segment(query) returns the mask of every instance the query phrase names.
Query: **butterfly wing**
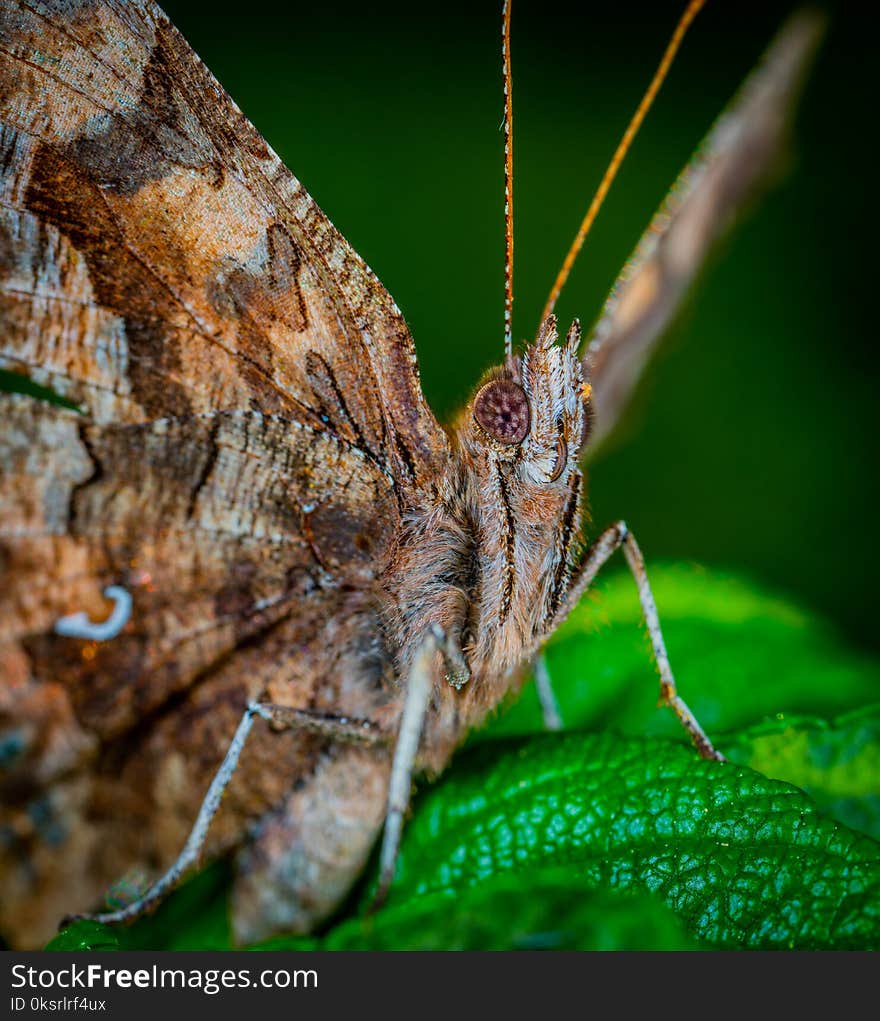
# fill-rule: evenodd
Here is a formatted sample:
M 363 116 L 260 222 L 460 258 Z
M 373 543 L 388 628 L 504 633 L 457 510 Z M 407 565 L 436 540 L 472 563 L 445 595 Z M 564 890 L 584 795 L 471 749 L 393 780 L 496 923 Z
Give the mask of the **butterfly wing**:
M 720 118 L 667 197 L 611 291 L 592 335 L 584 359 L 586 375 L 592 386 L 592 429 L 588 443 L 589 452 L 597 450 L 621 418 L 645 368 L 703 266 L 711 248 L 741 214 L 778 167 L 787 139 L 786 130 L 812 57 L 822 34 L 822 20 L 814 13 L 800 13 L 785 26 L 759 66 Z
M 171 707 L 179 715 L 191 689 L 215 709 L 212 728 L 183 727 L 176 748 L 195 752 L 179 814 L 190 819 L 245 700 L 282 683 L 295 651 L 300 699 L 314 705 L 334 702 L 327 657 L 335 642 L 381 673 L 370 614 L 341 594 L 366 590 L 383 564 L 404 508 L 429 501 L 448 443 L 421 394 L 413 344 L 402 315 L 385 290 L 252 127 L 157 7 L 148 2 L 3 3 L 0 24 L 0 369 L 67 406 L 22 393 L 0 393 L 0 668 L 4 677 L 0 715 L 18 744 L 2 783 L 9 800 L 29 808 L 40 791 L 95 764 L 120 777 L 119 749 L 154 742 L 153 764 L 170 750 L 154 737 Z M 123 588 L 133 601 L 117 635 L 103 642 L 56 633 L 59 619 L 84 612 L 94 622 L 113 616 L 105 588 Z M 64 852 L 99 839 L 79 823 L 98 814 L 93 784 L 55 808 L 73 834 Z M 77 883 L 48 861 L 41 880 L 57 889 Z M 156 808 L 145 794 L 136 815 L 152 836 Z M 79 872 L 100 883 L 113 869 L 96 861 Z M 283 777 L 288 786 L 305 767 L 295 752 Z M 31 931 L 37 932 L 59 905 L 42 905 Z M 341 636 L 326 629 L 338 618 L 359 622 Z M 20 911 L 35 895 L 29 880 L 14 899 Z M 180 835 L 178 825 L 154 855 L 161 859 Z M 104 778 L 107 804 L 124 793 Z

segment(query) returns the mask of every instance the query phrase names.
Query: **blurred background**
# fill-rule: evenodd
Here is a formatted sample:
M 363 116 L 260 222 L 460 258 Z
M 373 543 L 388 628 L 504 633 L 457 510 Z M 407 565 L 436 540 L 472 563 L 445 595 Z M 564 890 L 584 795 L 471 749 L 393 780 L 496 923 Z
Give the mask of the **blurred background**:
M 624 516 L 651 560 L 676 559 L 734 568 L 825 613 L 860 645 L 880 647 L 874 607 L 877 434 L 874 307 L 875 225 L 871 148 L 876 94 L 874 44 L 861 21 L 838 5 L 825 4 L 831 16 L 828 35 L 803 101 L 788 173 L 710 263 L 617 439 L 590 468 L 590 498 L 596 529 Z M 501 357 L 503 240 L 501 151 L 500 0 L 432 4 L 279 3 L 268 0 L 166 0 L 165 8 L 200 55 L 393 295 L 407 316 L 417 344 L 425 392 L 438 415 L 446 419 L 467 397 L 483 369 Z M 581 215 L 685 5 L 678 0 L 639 5 L 515 1 L 513 15 L 516 250 L 515 336 L 532 339 L 541 306 Z M 577 314 L 588 325 L 665 191 L 793 5 L 710 2 L 697 20 L 601 214 L 557 308 L 564 324 Z

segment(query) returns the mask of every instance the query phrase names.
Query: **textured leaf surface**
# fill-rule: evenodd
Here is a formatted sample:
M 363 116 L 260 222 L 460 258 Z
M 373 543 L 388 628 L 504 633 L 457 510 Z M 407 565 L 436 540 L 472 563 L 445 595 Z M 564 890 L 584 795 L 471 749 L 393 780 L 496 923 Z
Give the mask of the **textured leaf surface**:
M 770 777 L 786 780 L 799 786 L 811 795 L 821 809 L 839 820 L 880 840 L 880 705 L 874 705 L 840 717 L 830 722 L 814 718 L 780 718 L 757 726 L 721 743 L 730 760 L 752 767 Z
M 500 873 L 514 873 L 539 864 L 567 866 L 575 888 L 639 889 L 657 893 L 681 918 L 692 935 L 712 945 L 732 947 L 862 948 L 880 945 L 880 844 L 820 813 L 812 800 L 799 789 L 739 766 L 700 761 L 689 749 L 661 740 L 632 740 L 575 733 L 541 736 L 473 749 L 449 779 L 423 797 L 405 838 L 394 900 L 444 892 L 450 895 Z

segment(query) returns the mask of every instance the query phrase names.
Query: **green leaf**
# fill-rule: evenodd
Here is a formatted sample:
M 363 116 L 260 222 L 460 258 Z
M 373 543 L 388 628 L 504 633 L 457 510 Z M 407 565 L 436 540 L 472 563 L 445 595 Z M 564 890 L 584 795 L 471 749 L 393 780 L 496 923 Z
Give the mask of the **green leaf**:
M 302 940 L 274 939 L 256 949 L 389 950 L 546 950 L 553 949 L 632 950 L 691 949 L 695 944 L 685 934 L 681 923 L 667 907 L 649 894 L 624 895 L 610 891 L 572 891 L 570 874 L 565 869 L 547 869 L 521 876 L 499 875 L 452 898 L 444 893 L 415 898 L 371 916 L 349 920 L 332 930 L 324 940 L 307 945 Z
M 649 565 L 651 580 L 672 665 L 681 694 L 710 735 L 737 730 L 781 713 L 828 717 L 880 699 L 880 663 L 845 647 L 829 624 L 734 576 L 685 565 Z M 611 727 L 635 736 L 663 735 L 681 739 L 682 730 L 671 712 L 657 709 L 659 688 L 634 582 L 625 569 L 601 579 L 549 642 L 544 653 L 565 726 L 602 731 Z M 544 728 L 534 685 L 528 684 L 519 699 L 479 734 L 478 739 L 539 732 Z
M 880 844 L 820 814 L 811 799 L 795 787 L 765 777 L 745 767 L 699 760 L 691 750 L 671 742 L 574 733 L 483 744 L 466 754 L 449 777 L 422 797 L 405 837 L 394 891 L 394 903 L 431 894 L 454 895 L 491 877 L 550 866 L 567 868 L 573 890 L 602 888 L 647 890 L 660 896 L 681 919 L 692 936 L 717 947 L 833 949 L 880 947 Z
M 808 792 L 822 810 L 850 826 L 880 840 L 880 705 L 875 705 L 843 716 L 831 722 L 813 718 L 775 718 L 720 743 L 724 752 L 732 761 L 749 766 L 768 776 L 795 784 Z
M 45 950 L 50 951 L 113 951 L 122 949 L 121 942 L 125 936 L 119 930 L 87 920 L 78 920 L 63 930 L 46 945 Z

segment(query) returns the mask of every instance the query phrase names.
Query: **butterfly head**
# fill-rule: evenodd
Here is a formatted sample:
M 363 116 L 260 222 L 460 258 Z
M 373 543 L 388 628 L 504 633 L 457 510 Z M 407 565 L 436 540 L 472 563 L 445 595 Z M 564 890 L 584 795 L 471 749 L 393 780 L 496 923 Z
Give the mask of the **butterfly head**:
M 578 355 L 580 329 L 577 320 L 572 325 L 564 341 L 559 344 L 555 316 L 550 315 L 543 323 L 535 343 L 503 367 L 493 371 L 478 389 L 470 407 L 470 421 L 466 422 L 463 440 L 478 460 L 491 462 L 526 486 L 567 488 L 570 477 L 577 469 L 584 437 L 588 392 L 584 384 L 582 363 Z
M 466 472 L 467 514 L 476 525 L 480 544 L 481 583 L 480 619 L 484 624 L 475 630 L 475 663 L 483 661 L 505 669 L 522 660 L 524 644 L 545 633 L 564 596 L 572 562 L 572 552 L 579 542 L 582 479 L 579 464 L 584 432 L 585 400 L 583 369 L 578 353 L 580 330 L 575 321 L 563 342 L 558 341 L 555 317 L 548 316 L 533 344 L 492 372 L 483 381 L 459 423 L 457 432 L 462 468 Z

